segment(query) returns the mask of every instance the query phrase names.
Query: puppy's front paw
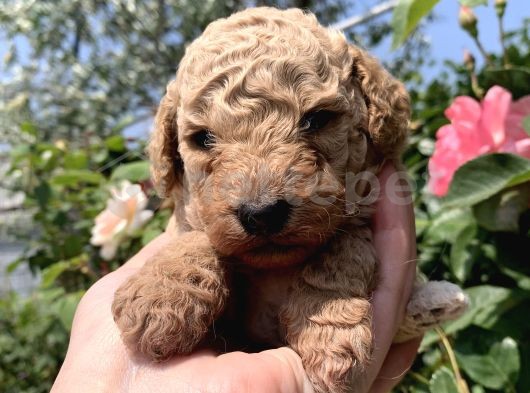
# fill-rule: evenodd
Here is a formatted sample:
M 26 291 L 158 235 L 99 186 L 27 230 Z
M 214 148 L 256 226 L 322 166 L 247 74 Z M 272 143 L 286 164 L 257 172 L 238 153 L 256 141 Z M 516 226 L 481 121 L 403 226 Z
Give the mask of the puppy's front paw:
M 115 321 L 121 332 L 122 339 L 131 350 L 136 350 L 156 360 L 162 360 L 176 353 L 190 353 L 207 330 L 208 316 L 211 311 L 207 309 L 207 305 L 199 304 L 196 296 L 183 285 L 177 282 L 167 282 L 163 284 L 141 272 L 131 278 L 116 291 L 112 309 Z
M 461 288 L 456 285 L 446 281 L 430 281 L 424 284 L 420 284 L 416 286 L 407 307 L 405 319 L 396 336 L 393 342 L 403 342 L 423 334 L 426 330 L 446 321 L 455 319 L 462 315 L 467 309 L 469 302 L 468 298 Z
M 174 354 L 190 353 L 203 337 L 214 320 L 221 311 L 228 293 L 224 281 L 224 275 L 214 252 L 207 247 L 198 245 L 195 238 L 190 243 L 179 244 L 156 255 L 137 273 L 129 278 L 116 292 L 112 307 L 113 316 L 121 332 L 123 340 L 131 350 L 138 351 L 155 360 L 164 360 Z
M 371 306 L 368 300 L 360 298 L 350 299 L 333 299 L 323 303 L 318 299 L 299 299 L 305 302 L 304 307 L 295 307 L 294 302 L 283 311 L 282 320 L 287 331 L 287 340 L 289 344 L 300 356 L 305 369 L 317 393 L 340 393 L 364 391 L 362 375 L 371 358 L 372 351 Z

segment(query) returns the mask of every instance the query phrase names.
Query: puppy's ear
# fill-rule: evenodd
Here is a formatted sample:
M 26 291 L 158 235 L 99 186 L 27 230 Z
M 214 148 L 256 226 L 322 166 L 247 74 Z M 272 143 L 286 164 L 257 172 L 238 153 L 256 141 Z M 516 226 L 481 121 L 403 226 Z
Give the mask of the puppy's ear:
M 151 160 L 151 176 L 158 193 L 163 197 L 168 197 L 175 188 L 182 186 L 183 171 L 183 163 L 178 150 L 177 116 L 178 98 L 178 93 L 176 89 L 176 82 L 173 81 L 168 84 L 166 94 L 161 101 L 155 119 L 155 123 L 154 127 L 147 150 L 149 156 Z
M 394 78 L 381 66 L 377 60 L 358 48 L 350 45 L 349 50 L 352 61 L 351 74 L 354 81 L 361 90 L 368 110 L 366 122 L 367 131 L 374 147 L 376 155 L 383 159 L 394 159 L 399 157 L 407 137 L 410 114 L 410 106 L 409 97 L 402 83 Z

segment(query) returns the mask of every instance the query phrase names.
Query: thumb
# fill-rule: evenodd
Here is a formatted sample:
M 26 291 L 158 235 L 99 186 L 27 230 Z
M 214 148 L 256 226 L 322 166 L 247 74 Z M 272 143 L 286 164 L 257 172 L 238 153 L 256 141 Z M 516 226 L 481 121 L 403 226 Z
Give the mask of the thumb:
M 254 354 L 257 357 L 264 361 L 273 370 L 277 380 L 281 381 L 282 387 L 286 386 L 286 389 L 281 391 L 296 393 L 314 393 L 314 390 L 302 364 L 302 360 L 296 352 L 287 347 L 282 347 L 276 349 L 268 350 Z

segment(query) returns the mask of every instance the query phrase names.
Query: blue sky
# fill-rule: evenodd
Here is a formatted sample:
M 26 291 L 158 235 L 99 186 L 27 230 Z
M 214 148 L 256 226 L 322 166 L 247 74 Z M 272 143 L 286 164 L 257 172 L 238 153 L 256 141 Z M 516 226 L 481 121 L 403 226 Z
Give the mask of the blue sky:
M 457 0 L 442 0 L 433 8 L 437 19 L 427 25 L 426 29 L 431 45 L 431 54 L 440 66 L 445 59 L 461 62 L 464 49 L 470 50 L 476 58 L 478 64 L 482 63 L 482 59 L 471 37 L 459 27 L 458 20 L 459 5 Z M 493 4 L 493 0 L 489 0 L 489 6 L 477 6 L 474 10 L 478 19 L 479 38 L 487 51 L 498 53 L 500 49 L 497 20 Z M 508 0 L 506 11 L 504 18 L 505 30 L 509 31 L 522 25 L 523 20 L 530 17 L 530 0 Z M 435 76 L 438 68 L 426 68 L 425 72 L 433 75 L 426 75 L 427 78 Z

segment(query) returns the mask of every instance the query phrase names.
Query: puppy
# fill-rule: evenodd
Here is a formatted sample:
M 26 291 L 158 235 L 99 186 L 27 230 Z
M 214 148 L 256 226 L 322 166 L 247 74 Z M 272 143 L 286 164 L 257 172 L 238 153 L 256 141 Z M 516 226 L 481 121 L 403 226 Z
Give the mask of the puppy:
M 186 354 L 208 339 L 214 321 L 224 336 L 258 347 L 288 345 L 298 353 L 317 392 L 347 392 L 371 359 L 372 340 L 370 296 L 376 285 L 377 260 L 369 224 L 371 205 L 365 202 L 374 190 L 364 176 L 374 177 L 385 160 L 397 161 L 406 139 L 410 111 L 408 97 L 403 85 L 388 74 L 374 58 L 347 42 L 342 33 L 321 27 L 314 16 L 295 9 L 256 8 L 243 11 L 210 24 L 203 34 L 187 48 L 174 81 L 170 82 L 157 114 L 153 135 L 148 149 L 152 163 L 152 177 L 162 195 L 175 201 L 174 243 L 154 257 L 116 291 L 112 312 L 128 347 L 159 361 L 176 354 Z M 397 341 L 413 337 L 440 321 L 460 315 L 468 301 L 457 287 L 445 282 L 417 285 Z

